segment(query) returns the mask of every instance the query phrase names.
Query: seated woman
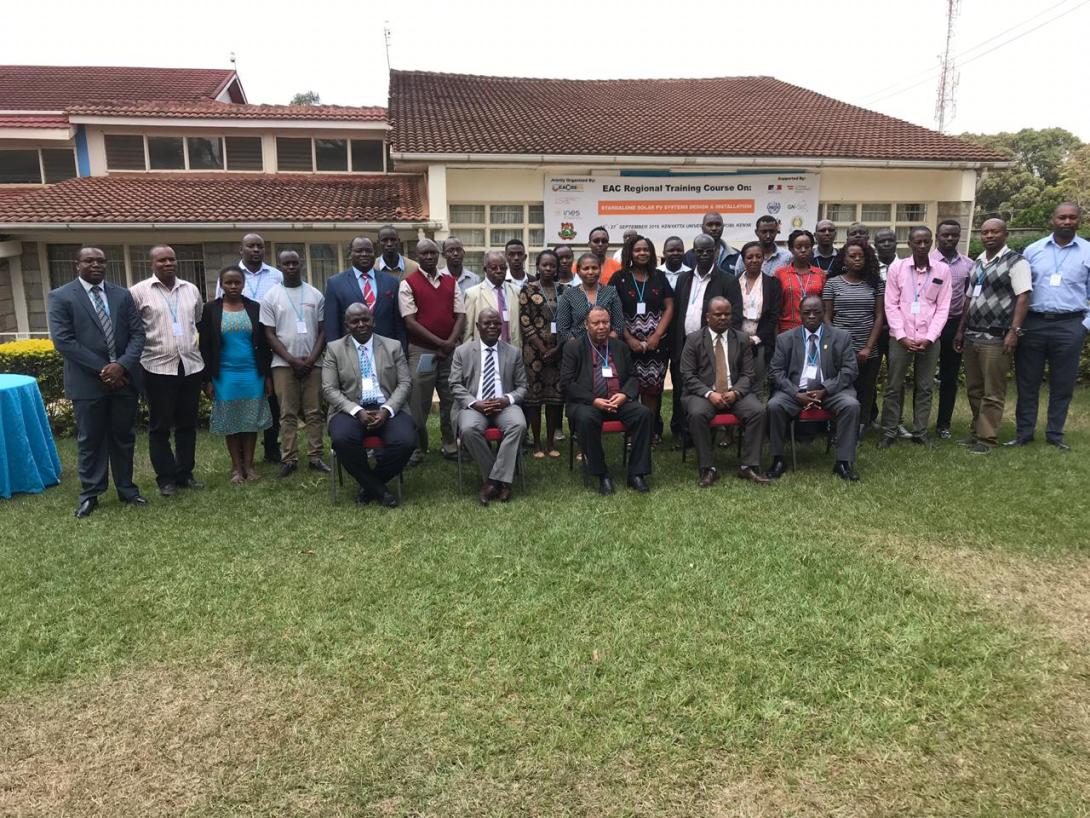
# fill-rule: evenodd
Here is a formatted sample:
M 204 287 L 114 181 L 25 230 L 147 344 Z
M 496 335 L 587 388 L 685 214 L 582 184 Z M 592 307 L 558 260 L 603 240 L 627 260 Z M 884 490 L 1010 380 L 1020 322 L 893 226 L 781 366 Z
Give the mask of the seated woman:
M 778 268 L 774 274 L 781 286 L 781 300 L 779 329 L 780 333 L 802 326 L 800 310 L 801 303 L 808 296 L 812 295 L 821 298 L 826 276 L 820 267 L 814 266 L 812 262 L 813 234 L 805 230 L 795 230 L 788 236 L 787 247 L 792 255 L 792 264 Z
M 211 433 L 224 436 L 232 464 L 231 483 L 240 484 L 260 478 L 253 464 L 257 433 L 272 426 L 272 419 L 267 397 L 271 390 L 268 377 L 271 360 L 271 352 L 259 321 L 260 305 L 242 294 L 245 284 L 242 269 L 233 264 L 220 270 L 219 281 L 223 296 L 205 304 L 198 328 L 200 350 L 204 363 L 205 392 L 213 402 L 210 424 Z
M 557 344 L 556 312 L 560 295 L 567 287 L 556 282 L 560 260 L 555 252 L 547 249 L 541 252 L 536 259 L 537 280 L 529 281 L 519 294 L 519 318 L 521 329 L 522 353 L 529 384 L 522 408 L 532 431 L 535 458 L 560 457 L 560 452 L 555 447 L 555 435 L 561 424 L 564 398 L 559 386 L 559 371 L 562 347 Z M 546 420 L 546 436 L 543 442 L 541 435 L 541 408 L 544 404 Z
M 576 264 L 577 275 L 581 283 L 580 287 L 568 287 L 559 297 L 557 311 L 557 345 L 562 347 L 571 338 L 582 338 L 586 335 L 585 320 L 591 309 L 599 306 L 610 314 L 610 337 L 621 338 L 624 331 L 624 320 L 619 298 L 614 287 L 599 284 L 600 268 L 598 257 L 589 252 L 581 255 Z

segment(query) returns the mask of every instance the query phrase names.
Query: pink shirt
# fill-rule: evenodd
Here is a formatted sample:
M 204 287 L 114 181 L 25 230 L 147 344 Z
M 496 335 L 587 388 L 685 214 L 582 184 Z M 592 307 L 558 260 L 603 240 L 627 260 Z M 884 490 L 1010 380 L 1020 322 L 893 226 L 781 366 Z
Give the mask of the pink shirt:
M 949 318 L 959 318 L 963 313 L 968 278 L 975 265 L 975 261 L 960 253 L 956 254 L 953 261 L 947 261 L 938 250 L 934 248 L 929 255 L 932 266 L 938 269 L 948 268 L 951 276 L 951 300 Z
M 891 263 L 888 270 L 885 293 L 885 309 L 891 337 L 897 340 L 926 341 L 933 342 L 937 341 L 949 316 L 951 297 L 951 276 L 949 268 L 945 264 L 940 267 L 930 265 L 922 271 L 917 271 L 911 256 Z M 913 311 L 913 304 L 918 304 L 918 312 Z

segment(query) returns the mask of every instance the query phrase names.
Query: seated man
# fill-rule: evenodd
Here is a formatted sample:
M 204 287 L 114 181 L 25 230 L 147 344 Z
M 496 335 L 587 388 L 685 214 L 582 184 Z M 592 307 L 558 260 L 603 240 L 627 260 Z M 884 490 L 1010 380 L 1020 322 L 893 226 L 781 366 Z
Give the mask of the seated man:
M 502 320 L 498 310 L 486 307 L 478 313 L 476 324 L 477 340 L 468 341 L 455 349 L 451 362 L 449 381 L 453 401 L 452 414 L 462 443 L 478 464 L 482 480 L 479 498 L 481 504 L 487 506 L 492 498 L 505 502 L 511 498 L 511 485 L 515 471 L 519 449 L 526 433 L 527 423 L 519 404 L 523 400 L 528 386 L 527 376 L 521 353 L 509 344 L 501 340 Z M 499 428 L 504 435 L 495 456 L 483 436 L 489 427 Z
M 584 455 L 589 473 L 599 477 L 601 495 L 613 494 L 612 479 L 605 463 L 601 435 L 602 423 L 608 420 L 620 420 L 628 432 L 631 448 L 628 466 L 628 486 L 641 493 L 650 491 L 644 477 L 651 472 L 651 436 L 654 417 L 651 411 L 636 400 L 638 393 L 638 382 L 627 345 L 610 336 L 610 314 L 605 308 L 593 307 L 585 319 L 587 333 L 586 337 L 570 339 L 564 347 L 559 383 L 567 396 L 566 412 Z
M 328 344 L 323 357 L 322 391 L 329 408 L 329 429 L 333 447 L 340 461 L 361 487 L 356 501 L 362 505 L 374 500 L 391 509 L 399 504 L 397 498 L 387 490 L 386 484 L 404 470 L 416 444 L 416 429 L 410 415 L 404 409 L 412 387 L 407 361 L 400 342 L 373 334 L 373 314 L 363 303 L 352 303 L 345 311 L 344 320 L 346 335 Z M 363 443 L 364 437 L 379 436 L 384 444 L 376 453 L 376 466 L 371 469 Z
M 752 346 L 748 337 L 742 331 L 732 327 L 732 308 L 728 299 L 718 296 L 710 300 L 706 314 L 706 328 L 700 329 L 687 336 L 680 363 L 684 392 L 683 401 L 690 436 L 698 451 L 699 487 L 707 488 L 717 480 L 718 474 L 714 464 L 712 432 L 708 425 L 716 414 L 732 413 L 743 423 L 743 455 L 737 476 L 765 485 L 770 481 L 760 473 L 760 460 L 765 421 L 764 408 L 756 393 Z
M 824 310 L 820 296 L 810 295 L 803 299 L 800 309 L 803 326 L 779 334 L 768 373 L 777 392 L 768 403 L 767 411 L 772 461 L 767 477 L 778 478 L 785 472 L 784 445 L 788 421 L 808 407 L 818 407 L 833 413 L 836 418 L 837 460 L 833 472 L 843 480 L 854 481 L 859 479 L 852 466 L 854 460 L 859 430 L 858 425 L 859 405 L 853 385 L 858 372 L 856 356 L 852 349 L 850 333 L 823 322 Z

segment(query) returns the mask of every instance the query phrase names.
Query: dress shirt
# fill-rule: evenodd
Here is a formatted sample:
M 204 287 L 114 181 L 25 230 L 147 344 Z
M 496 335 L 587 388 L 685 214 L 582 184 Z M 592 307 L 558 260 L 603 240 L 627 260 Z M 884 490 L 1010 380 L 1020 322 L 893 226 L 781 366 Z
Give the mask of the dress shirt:
M 828 256 L 820 255 L 815 245 L 812 257 L 812 265 L 818 267 L 826 274 L 831 270 L 832 263 L 836 256 L 837 252 L 835 247 L 832 254 Z
M 955 255 L 954 259 L 949 261 L 936 249 L 931 252 L 929 256 L 932 267 L 938 269 L 947 268 L 951 281 L 951 300 L 949 312 L 949 318 L 960 317 L 963 312 L 967 280 L 975 265 L 973 260 L 959 252 Z
M 412 315 L 418 312 L 413 291 L 407 280 L 401 280 L 398 291 L 398 301 L 399 311 L 402 316 Z M 453 311 L 455 315 L 465 314 L 464 294 L 460 286 L 455 286 L 453 296 Z M 418 270 L 433 289 L 438 289 L 444 273 L 438 271 L 433 275 L 429 275 L 422 268 Z
M 105 293 L 105 280 L 100 285 L 92 285 L 81 277 L 77 277 L 88 296 L 93 308 L 97 309 L 96 303 L 93 295 L 91 292 L 93 286 L 99 286 L 102 297 L 102 300 L 107 316 L 111 316 L 109 305 Z
M 361 344 L 353 336 L 349 335 L 353 343 L 358 361 L 360 347 L 364 347 L 372 363 L 372 368 L 375 369 L 375 389 L 383 395 L 384 401 L 388 401 L 388 397 L 383 390 L 379 381 L 373 351 L 374 347 L 373 342 L 373 334 L 365 344 Z M 396 412 L 388 403 L 384 402 L 380 408 L 386 409 L 392 418 Z M 354 418 L 363 408 L 362 406 L 357 405 L 349 412 Z M 359 396 L 353 399 L 358 402 Z M 361 381 L 363 376 L 361 371 Z
M 353 266 L 352 269 L 357 280 L 357 284 L 360 290 L 362 300 L 363 296 L 364 286 L 364 278 L 369 279 L 372 292 L 377 302 L 378 295 L 377 280 L 374 267 L 365 272 L 358 269 Z
M 374 268 L 380 271 L 389 271 L 400 275 L 406 271 L 406 261 L 404 256 L 399 254 L 397 264 L 392 266 L 387 264 L 383 256 L 380 254 L 376 258 Z
M 1029 262 L 1032 273 L 1032 290 L 1030 298 L 1030 308 L 1031 312 L 1050 313 L 1085 312 L 1090 291 L 1090 242 L 1078 236 L 1061 248 L 1051 235 L 1028 246 L 1023 252 L 1024 258 Z M 1061 275 L 1060 283 L 1053 286 L 1051 277 L 1055 274 Z
M 176 277 L 174 289 L 170 290 L 154 275 L 136 284 L 130 290 L 136 309 L 140 312 L 145 332 L 145 343 L 141 356 L 141 364 L 146 372 L 164 375 L 177 375 L 180 361 L 185 375 L 191 375 L 205 369 L 198 347 L 196 325 L 202 315 L 203 304 L 200 292 L 194 284 Z M 173 332 L 174 315 L 181 329 L 181 335 L 176 337 Z
M 936 268 L 930 265 L 922 272 L 917 272 L 913 258 L 909 256 L 891 263 L 888 272 L 884 299 L 886 316 L 891 336 L 894 340 L 928 341 L 933 343 L 938 340 L 948 318 L 951 295 L 951 284 L 949 269 Z M 913 303 L 918 300 L 920 312 L 913 314 L 912 309 Z M 931 281 L 936 278 L 942 279 L 942 283 L 936 287 Z
M 887 279 L 889 266 L 897 260 L 896 256 L 890 263 L 883 262 L 879 257 L 878 261 L 879 269 L 879 276 L 884 283 Z
M 722 342 L 726 364 L 727 390 L 731 391 L 733 387 L 733 380 L 729 360 L 729 344 L 728 340 L 729 336 L 727 332 L 720 334 L 715 332 L 709 327 L 707 330 L 712 343 L 713 361 L 714 366 L 715 354 L 717 340 L 721 338 Z M 704 399 L 708 399 L 714 390 L 708 390 L 704 395 Z
M 243 295 L 260 303 L 268 291 L 275 285 L 283 282 L 283 274 L 276 268 L 264 263 L 258 271 L 252 272 L 240 261 L 238 266 L 244 271 L 244 284 Z M 217 281 L 215 293 L 216 298 L 222 297 L 223 293 L 221 286 Z
M 515 403 L 512 395 L 503 391 L 501 372 L 500 350 L 497 343 L 491 347 L 495 365 L 493 398 L 505 398 L 511 406 Z M 477 401 L 483 400 L 485 382 L 484 377 L 485 363 L 489 347 L 481 340 L 479 346 L 479 364 L 481 373 L 476 394 Z
M 685 317 L 684 329 L 686 335 L 696 331 L 701 328 L 704 309 L 704 295 L 715 267 L 714 266 L 702 277 L 698 270 L 694 270 Z
M 769 276 L 774 276 L 777 269 L 784 266 L 791 266 L 793 263 L 793 256 L 790 251 L 777 245 L 775 252 L 764 261 L 762 265 L 762 274 Z M 735 273 L 738 277 L 744 274 L 744 265 L 743 260 L 740 256 L 735 267 Z
M 816 380 L 823 383 L 825 379 L 822 371 L 821 362 L 822 332 L 822 326 L 815 332 L 811 332 L 804 327 L 799 328 L 803 331 L 803 357 L 804 363 L 799 383 L 800 390 L 808 386 L 809 382 L 805 377 L 805 371 L 808 364 L 808 354 L 810 339 L 812 337 L 816 338 L 816 344 L 818 352 L 817 367 L 817 376 Z
M 456 280 L 456 282 L 463 293 L 471 287 L 476 286 L 482 280 L 480 276 L 467 268 L 463 268 L 461 275 Z M 452 275 L 448 268 L 445 267 L 439 270 L 440 275 Z
M 683 263 L 680 265 L 677 271 L 670 271 L 665 264 L 659 265 L 657 269 L 663 272 L 672 289 L 676 288 L 677 281 L 681 273 L 692 271 L 691 268 Z

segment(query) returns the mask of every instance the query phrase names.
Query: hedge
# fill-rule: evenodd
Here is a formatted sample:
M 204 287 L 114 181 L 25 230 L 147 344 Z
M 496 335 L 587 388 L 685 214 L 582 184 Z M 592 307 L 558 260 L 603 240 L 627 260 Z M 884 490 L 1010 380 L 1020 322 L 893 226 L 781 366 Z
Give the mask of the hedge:
M 0 344 L 0 372 L 28 375 L 37 379 L 54 434 L 62 437 L 74 432 L 74 416 L 71 403 L 64 398 L 63 381 L 63 359 L 55 350 L 52 341 L 44 339 L 31 339 Z

